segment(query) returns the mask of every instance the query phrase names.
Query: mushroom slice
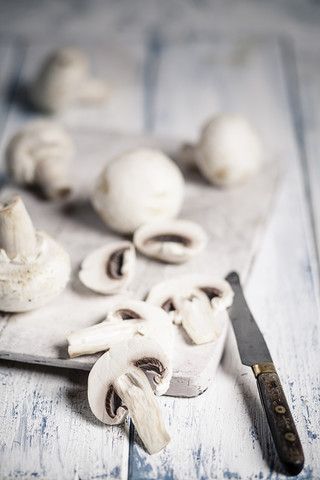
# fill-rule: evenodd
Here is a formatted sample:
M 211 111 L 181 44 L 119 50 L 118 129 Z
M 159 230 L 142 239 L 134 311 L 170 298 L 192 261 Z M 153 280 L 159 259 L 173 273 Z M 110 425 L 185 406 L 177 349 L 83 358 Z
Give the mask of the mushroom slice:
M 180 219 L 163 222 L 148 223 L 137 229 L 133 237 L 133 241 L 137 249 L 147 256 L 169 263 L 182 263 L 187 261 L 204 249 L 207 242 L 207 236 L 203 228 L 195 222 Z
M 129 412 L 140 437 L 150 454 L 157 453 L 169 443 L 170 437 L 165 428 L 161 413 L 152 388 L 147 377 L 144 372 L 149 371 L 153 373 L 153 384 L 156 394 L 163 393 L 163 384 L 168 388 L 172 372 L 171 361 L 164 351 L 156 341 L 138 336 L 110 348 L 110 350 L 100 357 L 91 370 L 88 381 L 88 398 L 91 409 L 95 416 L 104 423 L 111 425 L 122 423 Z
M 220 330 L 217 319 L 219 312 L 223 311 L 230 306 L 233 300 L 233 292 L 229 284 L 225 280 L 205 275 L 190 274 L 185 276 L 172 279 L 158 284 L 153 287 L 148 294 L 147 301 L 155 305 L 162 307 L 167 312 L 174 323 L 181 324 L 194 343 L 199 344 L 206 343 L 215 340 L 220 335 Z
M 71 333 L 66 337 L 69 343 L 68 352 L 71 357 L 75 357 L 80 355 L 94 353 L 107 350 L 116 344 L 134 337 L 136 335 L 143 336 L 147 338 L 151 338 L 158 342 L 170 356 L 172 352 L 174 336 L 174 331 L 172 323 L 168 315 L 161 309 L 155 306 L 142 301 L 131 300 L 127 300 L 118 305 L 110 311 L 104 321 L 96 325 L 77 331 Z
M 110 294 L 125 290 L 133 278 L 136 258 L 134 245 L 128 241 L 112 243 L 97 249 L 90 253 L 84 260 L 81 265 L 81 269 L 79 273 L 79 278 L 85 286 L 94 291 L 103 294 Z
M 60 244 L 44 232 L 35 229 L 20 196 L 15 194 L 9 194 L 0 199 L 0 310 L 7 312 L 22 312 L 34 309 L 42 306 L 61 293 L 69 280 L 70 270 L 70 261 L 69 257 Z

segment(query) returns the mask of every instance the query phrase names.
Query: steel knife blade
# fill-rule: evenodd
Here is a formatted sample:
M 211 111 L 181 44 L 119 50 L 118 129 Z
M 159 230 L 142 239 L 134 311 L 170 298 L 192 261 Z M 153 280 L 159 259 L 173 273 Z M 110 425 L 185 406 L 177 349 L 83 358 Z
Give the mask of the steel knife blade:
M 232 272 L 227 275 L 226 279 L 230 284 L 234 292 L 234 298 L 233 303 L 229 309 L 229 316 L 232 323 L 237 343 L 241 361 L 245 365 L 251 367 L 256 378 L 261 401 L 265 411 L 270 429 L 279 458 L 288 473 L 296 475 L 302 470 L 304 463 L 304 456 L 301 442 L 276 370 L 266 343 L 250 311 L 244 296 L 240 281 L 239 276 L 236 272 Z

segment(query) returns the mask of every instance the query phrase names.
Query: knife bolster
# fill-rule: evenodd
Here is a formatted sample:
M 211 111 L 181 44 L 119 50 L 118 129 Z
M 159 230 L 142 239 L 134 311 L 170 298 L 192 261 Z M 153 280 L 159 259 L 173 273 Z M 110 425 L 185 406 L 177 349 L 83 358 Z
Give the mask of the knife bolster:
M 266 362 L 262 363 L 256 364 L 252 366 L 252 369 L 256 378 L 261 374 L 264 373 L 276 373 L 276 370 L 274 364 L 271 362 Z

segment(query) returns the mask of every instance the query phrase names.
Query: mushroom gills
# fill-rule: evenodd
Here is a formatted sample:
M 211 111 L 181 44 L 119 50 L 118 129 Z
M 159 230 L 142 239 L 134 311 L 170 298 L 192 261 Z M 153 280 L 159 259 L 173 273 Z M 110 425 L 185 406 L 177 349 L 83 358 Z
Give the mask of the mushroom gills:
M 135 232 L 133 240 L 137 249 L 147 256 L 169 263 L 184 263 L 203 250 L 207 242 L 207 235 L 201 226 L 192 221 L 179 219 L 165 222 L 159 222 L 150 224 L 146 224 L 141 227 Z
M 131 281 L 134 275 L 135 263 L 135 252 L 134 245 L 128 241 L 122 241 L 109 244 L 93 251 L 85 258 L 81 265 L 81 269 L 79 273 L 79 278 L 85 286 L 94 291 L 103 294 L 108 294 L 118 292 L 125 290 Z

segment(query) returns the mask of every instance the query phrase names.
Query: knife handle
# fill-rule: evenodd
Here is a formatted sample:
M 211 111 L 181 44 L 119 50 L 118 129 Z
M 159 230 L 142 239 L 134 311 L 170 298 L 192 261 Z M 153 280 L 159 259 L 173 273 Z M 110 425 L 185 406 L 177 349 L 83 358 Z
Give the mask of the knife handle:
M 304 456 L 302 447 L 296 427 L 293 419 L 279 378 L 272 363 L 255 365 L 253 368 L 257 380 L 258 388 L 261 400 L 266 413 L 268 422 L 277 452 L 280 460 L 290 474 L 296 475 L 302 470 L 304 463 Z

